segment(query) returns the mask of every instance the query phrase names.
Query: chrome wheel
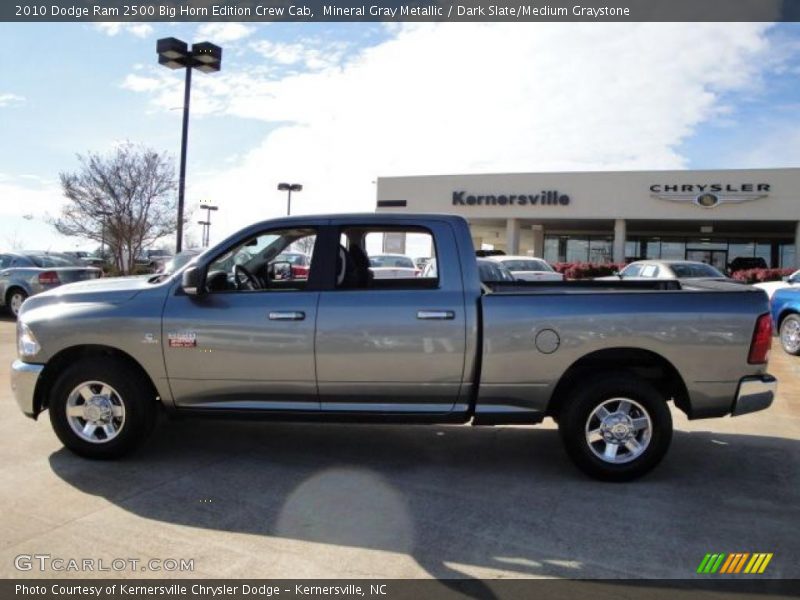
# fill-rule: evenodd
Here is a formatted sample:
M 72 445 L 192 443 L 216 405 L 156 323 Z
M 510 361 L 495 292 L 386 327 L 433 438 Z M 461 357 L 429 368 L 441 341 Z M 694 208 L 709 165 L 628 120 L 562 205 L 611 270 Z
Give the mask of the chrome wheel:
M 80 384 L 70 393 L 67 399 L 66 414 L 68 422 L 72 430 L 82 439 L 89 442 L 99 444 L 109 442 L 118 436 L 125 423 L 125 409 L 121 398 L 114 388 L 102 382 L 96 381 L 89 381 Z
M 12 314 L 17 317 L 21 309 L 22 305 L 26 298 L 26 295 L 22 292 L 13 292 L 9 299 L 9 308 Z
M 605 462 L 616 464 L 626 463 L 634 460 L 643 454 L 649 445 L 653 428 L 650 416 L 641 404 L 629 398 L 614 398 L 601 402 L 590 414 L 585 425 L 585 433 L 586 441 L 593 454 Z
M 792 354 L 797 354 L 800 350 L 800 320 L 787 317 L 782 324 L 780 331 L 781 344 L 786 352 Z

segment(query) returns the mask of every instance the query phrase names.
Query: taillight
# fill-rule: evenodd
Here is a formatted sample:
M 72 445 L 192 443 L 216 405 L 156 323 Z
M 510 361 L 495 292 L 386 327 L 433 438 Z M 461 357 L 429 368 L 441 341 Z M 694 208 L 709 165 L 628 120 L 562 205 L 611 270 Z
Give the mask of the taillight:
M 748 364 L 762 364 L 767 363 L 772 341 L 772 321 L 769 314 L 763 314 L 758 319 L 756 323 L 749 351 L 748 360 Z
M 38 274 L 38 282 L 42 285 L 59 285 L 60 281 L 58 275 L 55 271 L 46 271 Z

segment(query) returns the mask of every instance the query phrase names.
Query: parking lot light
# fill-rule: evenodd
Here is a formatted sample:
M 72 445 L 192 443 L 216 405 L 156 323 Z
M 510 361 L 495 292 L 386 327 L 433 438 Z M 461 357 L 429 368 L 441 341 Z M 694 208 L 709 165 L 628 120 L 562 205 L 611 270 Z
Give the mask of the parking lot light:
M 287 216 L 291 215 L 291 195 L 293 191 L 297 192 L 302 191 L 303 187 L 301 184 L 295 183 L 292 184 L 284 182 L 278 183 L 277 189 L 280 191 L 287 191 Z
M 190 50 L 188 43 L 173 37 L 157 39 L 158 63 L 172 69 L 185 68 L 185 79 L 180 163 L 178 190 L 178 210 L 176 253 L 182 250 L 186 163 L 191 82 L 191 75 L 193 68 L 205 73 L 218 72 L 221 68 L 222 48 L 209 42 L 194 43 Z

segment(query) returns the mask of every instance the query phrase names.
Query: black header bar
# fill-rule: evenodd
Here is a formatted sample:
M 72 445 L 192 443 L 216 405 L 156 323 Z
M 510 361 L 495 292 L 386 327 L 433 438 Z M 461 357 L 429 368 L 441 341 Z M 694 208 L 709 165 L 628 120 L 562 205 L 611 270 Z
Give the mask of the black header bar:
M 800 20 L 800 0 L 534 0 L 491 0 L 419 1 L 302 0 L 5 0 L 0 3 L 0 21 L 17 22 L 207 22 L 220 21 L 273 22 L 277 21 L 310 22 L 560 22 L 741 22 L 794 22 Z

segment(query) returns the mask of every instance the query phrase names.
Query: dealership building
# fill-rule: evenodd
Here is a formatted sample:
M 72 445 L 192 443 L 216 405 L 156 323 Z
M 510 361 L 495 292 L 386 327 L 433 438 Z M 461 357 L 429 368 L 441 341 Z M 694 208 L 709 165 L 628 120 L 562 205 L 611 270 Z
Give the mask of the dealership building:
M 800 267 L 800 169 L 528 173 L 446 175 L 378 178 L 377 186 L 377 211 L 456 214 L 468 219 L 476 248 L 497 249 L 513 254 L 539 256 L 550 262 L 627 262 L 643 258 L 684 259 L 703 261 L 724 269 L 735 257 L 762 257 L 769 267 Z

